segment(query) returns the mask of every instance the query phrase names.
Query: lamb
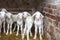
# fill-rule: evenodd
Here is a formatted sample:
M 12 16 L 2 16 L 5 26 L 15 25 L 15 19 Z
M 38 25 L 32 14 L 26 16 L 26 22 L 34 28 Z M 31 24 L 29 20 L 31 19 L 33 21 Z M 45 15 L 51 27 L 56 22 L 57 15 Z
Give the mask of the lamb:
M 27 36 L 27 40 L 29 40 L 29 34 L 33 24 L 33 20 L 32 16 L 28 16 L 25 21 L 25 28 L 24 28 L 22 36 L 22 40 L 24 40 L 24 34 L 26 33 Z
M 23 19 L 24 23 L 26 19 L 28 16 L 32 16 L 31 15 L 29 12 L 25 11 L 24 10 L 23 15 L 24 21 Z M 32 33 L 30 29 L 30 36 L 32 36 Z
M 23 14 L 22 13 L 18 13 L 17 16 L 17 32 L 16 36 L 18 36 L 19 28 L 21 28 L 21 34 L 22 36 L 23 24 Z
M 4 31 L 2 32 L 6 33 L 5 26 L 5 20 L 6 14 L 5 16 L 6 12 L 6 9 L 3 8 L 0 12 L 0 27 L 1 27 L 2 27 L 2 23 L 3 23 L 3 29 Z M 1 32 L 1 28 L 0 29 L 0 33 Z
M 37 33 L 37 29 L 39 29 L 40 40 L 42 40 L 43 28 L 43 20 L 44 16 L 38 11 L 36 12 L 31 16 L 35 17 L 34 23 L 35 25 L 35 32 L 34 39 L 36 40 L 36 39 L 37 35 L 36 37 Z M 42 35 L 41 33 L 42 31 Z
M 12 18 L 12 14 L 9 12 L 6 13 L 6 17 L 7 27 L 7 32 L 6 34 L 7 36 L 10 29 L 10 34 L 12 34 L 12 23 L 13 25 Z

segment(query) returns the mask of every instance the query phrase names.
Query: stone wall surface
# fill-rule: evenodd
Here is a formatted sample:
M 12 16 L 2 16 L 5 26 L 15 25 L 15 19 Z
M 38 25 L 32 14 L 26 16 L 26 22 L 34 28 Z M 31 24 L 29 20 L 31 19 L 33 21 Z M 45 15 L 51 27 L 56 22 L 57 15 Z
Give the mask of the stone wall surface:
M 44 18 L 44 37 L 46 37 L 47 38 L 47 40 L 60 40 L 60 4 L 56 5 L 52 3 L 42 3 L 39 5 L 38 10 L 40 10 L 43 14 L 46 17 Z M 41 9 L 41 10 L 40 9 Z

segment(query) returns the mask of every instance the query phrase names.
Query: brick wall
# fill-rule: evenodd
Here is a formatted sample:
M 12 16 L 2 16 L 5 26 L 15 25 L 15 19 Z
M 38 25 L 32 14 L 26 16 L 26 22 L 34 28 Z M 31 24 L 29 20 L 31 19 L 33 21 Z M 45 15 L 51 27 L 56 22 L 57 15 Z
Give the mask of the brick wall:
M 60 9 L 59 5 L 56 5 L 52 3 L 44 3 L 40 4 L 41 5 L 37 8 L 43 9 L 39 11 L 43 11 L 42 12 L 44 15 L 45 16 L 44 21 L 44 37 L 48 38 L 45 40 L 60 40 Z

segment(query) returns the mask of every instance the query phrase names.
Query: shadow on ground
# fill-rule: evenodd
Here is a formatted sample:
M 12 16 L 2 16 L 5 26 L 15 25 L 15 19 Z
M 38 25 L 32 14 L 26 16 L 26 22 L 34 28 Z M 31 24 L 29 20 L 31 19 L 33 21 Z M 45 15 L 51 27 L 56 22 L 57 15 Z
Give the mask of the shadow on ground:
M 17 33 L 13 33 L 12 35 L 7 35 L 3 33 L 0 33 L 1 37 L 0 36 L 0 40 L 22 40 L 21 37 L 20 33 L 17 37 L 16 34 Z M 29 40 L 33 40 L 33 36 L 29 38 L 31 39 Z M 39 36 L 38 35 L 36 40 L 39 40 Z M 25 40 L 26 40 L 26 35 L 24 39 Z M 47 39 L 42 39 L 45 40 Z

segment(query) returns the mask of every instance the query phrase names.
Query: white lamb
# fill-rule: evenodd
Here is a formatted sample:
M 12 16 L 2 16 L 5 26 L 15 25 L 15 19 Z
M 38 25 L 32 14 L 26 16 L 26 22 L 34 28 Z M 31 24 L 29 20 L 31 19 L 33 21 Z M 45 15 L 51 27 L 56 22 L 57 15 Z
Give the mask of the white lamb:
M 17 16 L 17 32 L 16 36 L 18 36 L 19 30 L 20 27 L 21 29 L 21 34 L 22 36 L 23 24 L 23 14 L 22 13 L 18 13 Z
M 27 40 L 29 40 L 29 34 L 33 24 L 33 20 L 32 16 L 28 16 L 25 21 L 25 26 L 22 36 L 22 40 L 24 40 L 24 38 L 25 32 L 27 36 Z
M 3 30 L 4 34 L 6 32 L 5 27 L 5 20 L 6 14 L 5 16 L 6 12 L 6 9 L 2 9 L 0 12 L 0 27 L 1 27 L 2 27 L 2 23 L 3 23 L 3 28 L 4 32 Z M 1 32 L 1 28 L 0 29 L 0 33 Z
M 23 13 L 24 21 L 24 23 L 26 19 L 28 16 L 32 16 L 31 15 L 29 12 L 25 11 Z M 32 33 L 30 29 L 30 36 L 32 36 Z
M 7 36 L 10 29 L 10 34 L 12 34 L 12 23 L 13 25 L 12 18 L 12 14 L 9 12 L 6 13 L 6 17 L 7 27 L 7 32 L 6 34 Z
M 35 17 L 34 23 L 35 25 L 35 32 L 34 39 L 36 40 L 37 34 L 37 29 L 39 29 L 40 40 L 42 40 L 43 28 L 43 18 L 44 16 L 38 11 L 34 13 L 33 16 L 34 17 Z M 41 33 L 42 31 L 42 35 Z

